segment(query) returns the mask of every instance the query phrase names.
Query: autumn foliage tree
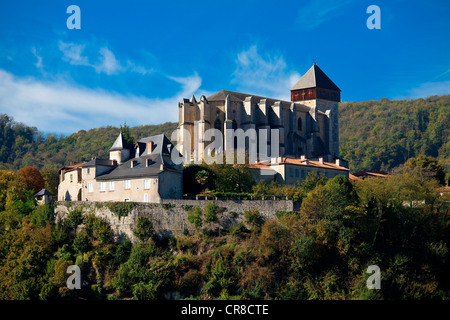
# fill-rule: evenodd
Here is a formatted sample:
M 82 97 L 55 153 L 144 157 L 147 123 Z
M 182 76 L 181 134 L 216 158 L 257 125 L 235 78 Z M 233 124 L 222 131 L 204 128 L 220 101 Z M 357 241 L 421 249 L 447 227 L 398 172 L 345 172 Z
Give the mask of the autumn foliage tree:
M 38 192 L 45 187 L 45 181 L 42 175 L 38 169 L 32 166 L 28 166 L 23 168 L 18 172 L 20 178 L 26 185 L 28 190 L 33 190 L 34 194 Z

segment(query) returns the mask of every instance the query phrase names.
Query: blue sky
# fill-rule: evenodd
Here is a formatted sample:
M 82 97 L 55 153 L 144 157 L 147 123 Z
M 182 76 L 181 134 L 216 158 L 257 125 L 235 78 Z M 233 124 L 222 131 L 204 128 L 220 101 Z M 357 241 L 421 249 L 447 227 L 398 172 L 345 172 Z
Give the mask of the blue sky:
M 411 1 L 396 0 L 384 1 L 373 0 L 271 1 L 155 1 L 19 0 L 1 0 L 0 5 L 0 113 L 6 113 L 19 121 L 45 132 L 68 134 L 79 130 L 105 126 L 156 124 L 178 119 L 177 103 L 184 97 L 208 95 L 223 89 L 289 100 L 289 89 L 311 66 L 314 60 L 341 89 L 343 101 L 414 98 L 450 93 L 450 20 L 448 16 L 450 5 L 449 0 Z M 77 4 L 81 10 L 81 30 L 69 30 L 66 25 L 68 5 Z M 369 30 L 366 25 L 368 5 L 377 4 L 381 10 L 381 30 Z

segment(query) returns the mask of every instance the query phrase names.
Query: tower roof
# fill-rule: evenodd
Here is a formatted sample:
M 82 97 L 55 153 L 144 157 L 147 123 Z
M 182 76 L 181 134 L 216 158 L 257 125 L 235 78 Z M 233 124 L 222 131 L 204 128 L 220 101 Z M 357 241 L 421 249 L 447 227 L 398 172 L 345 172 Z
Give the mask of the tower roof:
M 318 88 L 334 90 L 341 91 L 325 73 L 320 69 L 315 62 L 313 65 L 300 79 L 291 89 L 291 91 L 294 90 L 313 88 L 318 87 Z
M 109 151 L 121 150 L 126 149 L 130 149 L 134 146 L 126 142 L 122 134 L 122 132 L 121 131 L 119 135 L 113 144 Z

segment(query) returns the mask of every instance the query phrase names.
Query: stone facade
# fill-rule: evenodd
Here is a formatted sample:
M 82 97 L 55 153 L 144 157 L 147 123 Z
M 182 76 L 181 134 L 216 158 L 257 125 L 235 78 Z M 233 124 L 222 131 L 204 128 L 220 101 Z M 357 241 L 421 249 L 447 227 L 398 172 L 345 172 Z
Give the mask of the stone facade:
M 227 129 L 241 129 L 245 131 L 249 129 L 255 129 L 257 133 L 255 144 L 259 154 L 259 141 L 264 138 L 270 144 L 271 138 L 270 129 L 279 129 L 279 156 L 299 157 L 303 154 L 306 158 L 318 160 L 319 156 L 330 162 L 339 157 L 338 106 L 340 90 L 315 64 L 299 81 L 292 89 L 293 101 L 285 101 L 236 92 L 222 90 L 208 97 L 202 96 L 198 102 L 194 96 L 190 99 L 183 99 L 179 104 L 179 127 L 178 144 L 182 146 L 181 151 L 184 155 L 189 154 L 192 160 L 203 159 L 205 152 L 205 148 L 211 143 L 204 140 L 205 131 L 212 128 L 220 130 L 223 137 L 223 152 L 234 152 L 236 145 L 233 138 L 228 137 Z M 322 92 L 333 93 L 325 96 Z M 268 131 L 259 131 L 266 128 Z M 245 148 L 248 152 L 248 143 Z M 268 154 L 272 153 L 269 147 Z M 227 142 L 232 140 L 233 144 Z M 305 91 L 310 95 L 305 95 Z
M 256 181 L 263 181 L 269 183 L 273 181 L 281 184 L 294 185 L 303 180 L 310 174 L 324 175 L 327 179 L 331 179 L 339 175 L 342 175 L 349 178 L 349 170 L 346 164 L 340 159 L 336 159 L 336 161 L 331 163 L 325 161 L 321 156 L 317 161 L 304 158 L 297 159 L 280 157 L 275 163 L 266 162 L 262 162 L 249 166 Z
M 125 202 L 129 201 L 140 202 L 158 203 L 164 198 L 182 198 L 182 167 L 173 163 L 170 156 L 171 152 L 177 149 L 172 149 L 170 141 L 163 135 L 155 136 L 142 139 L 134 145 L 125 144 L 121 133 L 114 143 L 110 151 L 110 159 L 96 159 L 86 162 L 63 167 L 59 170 L 60 182 L 58 189 L 58 201 L 99 201 L 103 202 L 116 201 Z

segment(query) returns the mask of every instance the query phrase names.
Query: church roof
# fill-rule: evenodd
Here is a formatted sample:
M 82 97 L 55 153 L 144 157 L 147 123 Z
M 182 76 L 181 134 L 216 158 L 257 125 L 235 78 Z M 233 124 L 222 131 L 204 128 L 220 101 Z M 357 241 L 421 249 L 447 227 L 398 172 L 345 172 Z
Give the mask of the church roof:
M 258 103 L 260 100 L 265 99 L 268 101 L 266 102 L 272 104 L 276 101 L 279 101 L 290 104 L 292 103 L 292 101 L 288 101 L 277 99 L 259 96 L 256 95 L 237 92 L 230 91 L 226 90 L 222 90 L 220 91 L 215 93 L 207 98 L 208 101 L 224 101 L 229 94 L 230 98 L 230 102 L 243 102 L 248 97 L 252 97 L 254 102 Z
M 341 91 L 325 73 L 319 68 L 317 64 L 314 64 L 300 79 L 290 90 L 295 90 L 311 88 L 318 87 L 318 88 L 334 90 Z

